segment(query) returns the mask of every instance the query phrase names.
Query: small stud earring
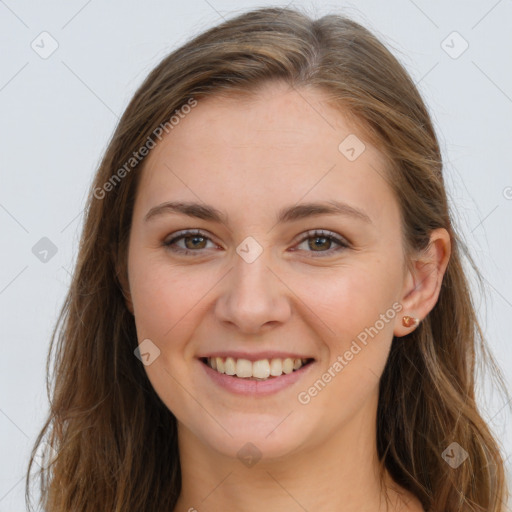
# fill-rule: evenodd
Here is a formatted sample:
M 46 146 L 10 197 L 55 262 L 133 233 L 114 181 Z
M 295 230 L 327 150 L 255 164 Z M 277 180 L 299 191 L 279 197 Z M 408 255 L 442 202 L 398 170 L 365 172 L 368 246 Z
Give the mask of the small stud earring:
M 407 315 L 402 318 L 402 322 L 403 326 L 408 328 L 412 326 L 416 327 L 419 323 L 419 319 Z

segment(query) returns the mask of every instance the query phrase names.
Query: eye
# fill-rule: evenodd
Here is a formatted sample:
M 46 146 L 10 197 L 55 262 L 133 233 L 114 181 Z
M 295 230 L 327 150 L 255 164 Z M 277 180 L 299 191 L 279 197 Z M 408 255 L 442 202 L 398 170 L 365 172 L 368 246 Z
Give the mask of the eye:
M 200 230 L 187 230 L 178 233 L 171 239 L 163 242 L 163 245 L 174 252 L 185 254 L 192 254 L 199 255 L 202 251 L 202 249 L 206 249 L 208 242 L 213 243 L 210 237 Z M 321 230 L 315 230 L 307 232 L 305 237 L 300 240 L 299 245 L 308 242 L 307 247 L 313 250 L 301 249 L 307 252 L 329 254 L 335 253 L 350 247 L 349 243 L 343 238 L 330 232 Z M 335 243 L 338 247 L 334 249 L 330 247 Z M 184 246 L 177 245 L 182 241 Z
M 186 230 L 179 233 L 171 239 L 164 242 L 163 245 L 167 247 L 174 252 L 186 254 L 196 253 L 200 253 L 200 250 L 206 248 L 207 242 L 211 240 L 206 234 L 199 230 Z M 184 242 L 184 248 L 176 244 L 182 241 Z
M 312 231 L 307 231 L 307 236 L 301 239 L 300 244 L 307 242 L 307 247 L 313 250 L 310 251 L 306 249 L 307 252 L 320 253 L 331 255 L 332 253 L 339 252 L 350 247 L 349 243 L 344 239 L 333 233 L 320 230 L 316 230 Z M 333 243 L 339 246 L 333 250 L 331 247 Z M 316 254 L 314 257 L 318 257 Z

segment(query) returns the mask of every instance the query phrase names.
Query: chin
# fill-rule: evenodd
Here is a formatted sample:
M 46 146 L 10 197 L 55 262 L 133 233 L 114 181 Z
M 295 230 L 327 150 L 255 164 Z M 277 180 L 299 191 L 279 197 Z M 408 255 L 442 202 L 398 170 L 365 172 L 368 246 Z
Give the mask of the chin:
M 300 447 L 305 445 L 312 436 L 304 422 L 294 422 L 290 421 L 292 415 L 289 411 L 282 415 L 264 415 L 251 413 L 232 415 L 228 418 L 216 417 L 222 427 L 217 424 L 216 428 L 212 427 L 210 422 L 206 425 L 204 421 L 198 423 L 195 428 L 188 428 L 200 439 L 213 450 L 226 457 L 237 459 L 250 467 L 251 463 L 245 462 L 257 460 L 263 462 L 270 459 L 279 459 L 295 453 Z

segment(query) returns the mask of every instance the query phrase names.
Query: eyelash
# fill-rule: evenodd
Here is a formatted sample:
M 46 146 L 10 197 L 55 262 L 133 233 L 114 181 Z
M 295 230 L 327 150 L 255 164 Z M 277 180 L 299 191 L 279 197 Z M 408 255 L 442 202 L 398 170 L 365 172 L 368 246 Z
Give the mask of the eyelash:
M 349 243 L 345 239 L 338 236 L 331 232 L 322 230 L 310 230 L 305 233 L 306 236 L 301 239 L 298 243 L 299 245 L 311 238 L 324 238 L 339 245 L 339 246 L 336 250 L 330 249 L 326 251 L 305 251 L 313 253 L 332 255 L 332 253 L 336 253 L 341 251 L 350 247 Z M 199 236 L 206 239 L 208 241 L 212 241 L 205 233 L 199 230 L 186 230 L 181 232 L 180 232 L 170 240 L 163 243 L 165 247 L 172 251 L 186 255 L 196 253 L 194 256 L 198 256 L 203 250 L 196 250 L 184 249 L 176 246 L 172 247 L 178 240 Z M 324 257 L 319 255 L 315 255 L 312 257 Z

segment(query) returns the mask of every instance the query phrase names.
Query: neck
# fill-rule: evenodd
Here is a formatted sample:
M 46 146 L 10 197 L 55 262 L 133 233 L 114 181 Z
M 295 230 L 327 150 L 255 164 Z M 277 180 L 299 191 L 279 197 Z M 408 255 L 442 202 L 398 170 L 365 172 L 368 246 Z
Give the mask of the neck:
M 318 512 L 325 512 L 334 510 L 346 512 L 382 511 L 398 509 L 398 489 L 386 472 L 380 480 L 376 441 L 376 408 L 370 413 L 366 410 L 347 425 L 335 432 L 327 432 L 324 440 L 316 445 L 297 450 L 285 458 L 275 459 L 263 458 L 251 467 L 247 467 L 239 460 L 224 456 L 206 446 L 180 423 L 179 439 L 182 479 L 182 490 L 174 512 L 190 512 L 206 510 L 210 512 L 223 512 L 227 510 L 261 511 L 270 512 L 286 510 L 314 510 Z

